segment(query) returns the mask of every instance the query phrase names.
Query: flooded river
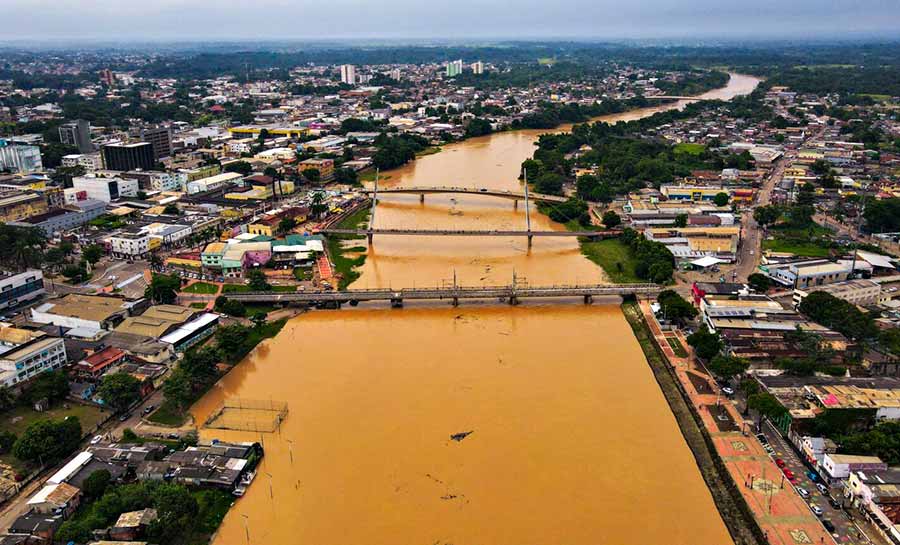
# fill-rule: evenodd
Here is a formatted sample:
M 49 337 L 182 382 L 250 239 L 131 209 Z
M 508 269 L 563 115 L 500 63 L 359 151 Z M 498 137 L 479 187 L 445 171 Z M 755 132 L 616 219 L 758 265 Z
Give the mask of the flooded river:
M 732 543 L 676 424 L 628 326 L 616 305 L 528 305 L 521 307 L 475 306 L 312 312 L 290 322 L 277 338 L 263 344 L 192 409 L 200 423 L 227 397 L 287 401 L 291 410 L 277 435 L 202 430 L 204 438 L 264 441 L 266 456 L 256 481 L 227 515 L 215 544 L 406 545 L 485 545 L 635 543 L 722 545 Z M 602 281 L 602 271 L 581 256 L 575 239 L 536 239 L 530 252 L 525 240 L 377 236 L 355 287 L 433 285 L 457 276 L 461 284 L 507 283 L 513 272 L 533 284 Z M 516 189 L 520 162 L 531 155 L 537 132 L 502 133 L 453 145 L 389 174 L 383 185 L 448 185 Z M 394 195 L 380 199 L 375 219 L 378 227 L 524 228 L 524 209 L 513 210 L 511 201 L 481 197 L 427 196 L 424 205 L 414 196 Z M 726 88 L 714 92 L 719 99 L 750 92 L 758 80 L 734 75 Z M 676 104 L 601 118 L 610 121 L 640 117 Z M 536 212 L 532 217 L 533 229 L 562 229 Z M 473 432 L 458 442 L 451 434 Z

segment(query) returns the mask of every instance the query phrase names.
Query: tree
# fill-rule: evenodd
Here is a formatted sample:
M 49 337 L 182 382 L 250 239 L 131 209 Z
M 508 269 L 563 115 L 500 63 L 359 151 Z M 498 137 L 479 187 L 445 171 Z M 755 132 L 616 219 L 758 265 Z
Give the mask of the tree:
M 753 212 L 753 216 L 757 223 L 764 228 L 777 222 L 781 215 L 781 211 L 779 207 L 774 205 L 756 207 Z
M 721 192 L 714 195 L 713 201 L 716 206 L 726 206 L 730 200 L 730 196 L 725 192 Z
M 180 410 L 187 408 L 193 399 L 192 391 L 190 381 L 186 373 L 178 366 L 164 382 L 162 387 L 164 395 L 167 401 L 172 403 Z
M 266 323 L 267 313 L 261 311 L 253 314 L 250 319 L 256 327 L 260 327 Z
M 688 344 L 693 347 L 697 356 L 704 360 L 710 360 L 722 351 L 723 344 L 718 334 L 710 332 L 705 325 L 698 330 L 687 337 Z
M 104 403 L 119 412 L 123 411 L 139 400 L 141 396 L 140 387 L 140 381 L 131 375 L 126 373 L 109 373 L 104 375 L 97 393 Z
M 12 449 L 15 443 L 17 438 L 15 434 L 7 430 L 0 432 L 0 454 L 5 454 L 9 453 Z
M 615 227 L 621 224 L 621 218 L 615 211 L 609 210 L 604 213 L 602 217 L 602 221 L 603 225 L 610 229 Z
M 218 296 L 215 302 L 215 308 L 216 310 L 235 317 L 244 317 L 246 314 L 246 308 L 240 301 L 228 298 L 224 296 Z
M 82 251 L 83 258 L 92 265 L 94 265 L 103 257 L 104 251 L 102 247 L 96 244 L 91 244 L 84 248 Z
M 171 203 L 166 205 L 163 210 L 163 214 L 170 215 L 180 215 L 180 210 L 176 204 Z
M 82 431 L 81 425 L 77 417 L 70 417 L 60 421 L 40 420 L 29 425 L 13 446 L 13 454 L 19 459 L 27 463 L 39 462 L 45 464 L 54 464 L 75 450 L 80 442 Z
M 62 371 L 48 371 L 38 375 L 24 391 L 22 395 L 23 399 L 28 403 L 32 404 L 40 400 L 45 399 L 52 403 L 63 399 L 69 394 L 70 390 L 69 382 L 66 374 Z
M 538 176 L 534 183 L 536 192 L 550 194 L 561 194 L 564 178 L 559 174 L 552 172 L 544 172 Z
M 715 355 L 707 366 L 711 372 L 722 379 L 729 380 L 736 376 L 745 372 L 749 367 L 749 362 L 741 358 L 731 356 L 719 355 Z
M 174 304 L 177 298 L 177 292 L 181 286 L 181 280 L 179 276 L 174 273 L 170 275 L 153 274 L 150 285 L 145 289 L 145 297 L 159 304 Z
M 698 313 L 697 309 L 677 293 L 672 290 L 664 290 L 658 295 L 657 300 L 660 305 L 660 309 L 666 319 L 681 321 L 694 318 Z
M 349 168 L 340 168 L 335 170 L 334 181 L 339 184 L 354 185 L 359 185 L 358 175 L 355 169 Z
M 83 261 L 78 264 L 69 264 L 62 268 L 62 274 L 73 284 L 79 284 L 85 281 L 90 277 Z
M 291 231 L 295 228 L 297 224 L 296 220 L 292 217 L 285 217 L 280 220 L 277 228 L 280 233 L 287 233 Z
M 488 120 L 476 117 L 476 118 L 471 119 L 466 127 L 466 137 L 474 137 L 486 135 L 492 132 L 491 124 Z
M 328 210 L 327 206 L 325 203 L 325 195 L 322 191 L 318 191 L 314 193 L 313 192 L 311 201 L 310 212 L 313 217 L 318 217 L 322 214 Z
M 688 214 L 678 214 L 674 220 L 674 226 L 680 228 L 686 227 L 688 222 Z
M 316 183 L 320 182 L 321 178 L 321 174 L 319 169 L 313 168 L 307 168 L 309 169 L 304 169 L 301 173 L 304 179 L 311 183 Z
M 755 292 L 766 293 L 772 284 L 771 279 L 766 275 L 759 273 L 753 273 L 748 276 L 748 284 Z
M 237 161 L 232 163 L 227 164 L 224 168 L 224 172 L 235 172 L 245 176 L 249 175 L 252 171 L 252 167 L 251 164 L 244 161 Z
M 270 291 L 272 288 L 268 282 L 265 274 L 260 268 L 253 268 L 247 273 L 248 285 L 252 291 Z
M 95 499 L 99 498 L 103 495 L 111 481 L 112 477 L 109 471 L 104 469 L 100 469 L 92 472 L 84 481 L 81 487 L 84 494 L 88 499 Z
M 873 320 L 869 315 L 862 312 L 854 305 L 825 292 L 818 291 L 809 294 L 803 299 L 798 307 L 799 311 L 818 323 L 834 330 L 856 341 L 876 338 L 878 334 L 878 328 Z
M 748 408 L 755 410 L 762 415 L 772 418 L 777 418 L 788 412 L 775 397 L 768 393 L 758 393 L 749 396 L 747 403 Z

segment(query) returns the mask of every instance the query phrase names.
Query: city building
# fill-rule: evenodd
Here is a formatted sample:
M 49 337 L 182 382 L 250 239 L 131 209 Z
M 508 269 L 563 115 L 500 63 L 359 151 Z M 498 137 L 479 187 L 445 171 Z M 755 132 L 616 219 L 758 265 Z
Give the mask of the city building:
M 43 170 L 40 148 L 36 146 L 28 145 L 15 144 L 5 139 L 0 139 L 0 170 L 9 170 L 15 173 L 28 173 L 39 172 Z
M 186 189 L 188 194 L 204 193 L 209 191 L 213 191 L 218 189 L 236 184 L 242 180 L 241 174 L 234 172 L 225 172 L 225 173 L 213 175 L 193 180 L 187 182 Z
M 152 170 L 157 163 L 154 153 L 153 145 L 148 142 L 138 142 L 128 144 L 120 143 L 106 144 L 101 149 L 104 167 L 109 170 L 126 171 L 139 169 L 144 170 Z
M 13 327 L 0 328 L 0 384 L 4 387 L 10 387 L 30 379 L 40 372 L 62 368 L 67 361 L 64 339 L 57 337 L 52 337 L 41 331 L 24 330 Z
M 142 141 L 151 143 L 154 159 L 158 161 L 163 158 L 172 156 L 172 129 L 168 127 L 154 127 L 152 128 L 145 128 L 141 130 L 140 135 Z
M 87 120 L 78 120 L 60 125 L 58 130 L 59 132 L 60 143 L 77 147 L 80 154 L 87 154 L 93 152 L 95 148 L 91 140 L 91 125 Z
M 298 170 L 301 174 L 305 170 L 314 169 L 319 171 L 321 181 L 326 181 L 332 179 L 334 175 L 334 160 L 326 158 L 322 159 L 318 158 L 310 158 L 299 163 Z
M 799 289 L 795 289 L 793 295 L 793 299 L 795 306 L 800 304 L 805 297 L 814 292 L 825 292 L 855 305 L 865 306 L 879 303 L 882 296 L 882 288 L 881 284 L 867 279 L 854 279 L 836 283 L 812 286 L 804 290 Z
M 484 63 L 481 61 L 477 61 L 471 64 L 471 68 L 474 74 L 479 75 L 484 73 Z
M 70 154 L 62 157 L 61 166 L 69 168 L 79 166 L 83 167 L 86 173 L 93 173 L 96 171 L 104 169 L 101 155 L 98 151 L 97 153 L 77 154 Z
M 868 456 L 830 453 L 825 453 L 819 467 L 824 478 L 829 482 L 835 482 L 846 479 L 850 476 L 851 472 L 862 471 L 883 471 L 888 469 L 888 465 L 879 458 L 875 456 Z
M 0 194 L 0 221 L 7 222 L 12 222 L 26 219 L 30 217 L 45 213 L 49 210 L 46 200 L 42 195 L 31 191 L 25 192 L 14 190 Z
M 84 192 L 86 198 L 101 201 L 105 203 L 124 197 L 137 197 L 139 190 L 139 184 L 138 180 L 132 179 L 127 179 L 115 177 L 109 178 L 89 176 L 73 178 L 73 188 L 75 192 Z
M 24 272 L 16 274 L 12 273 L 0 273 L 0 310 L 16 306 L 21 303 L 33 300 L 42 296 L 46 293 L 43 282 L 43 273 L 39 270 L 28 270 Z
M 356 71 L 354 65 L 345 64 L 340 66 L 341 74 L 341 82 L 350 85 L 356 85 Z
M 75 294 L 68 294 L 63 297 L 49 301 L 31 309 L 31 320 L 36 323 L 49 324 L 71 329 L 84 328 L 96 331 L 103 329 L 111 330 L 134 310 L 147 303 L 143 300 L 130 302 L 118 297 Z
M 22 220 L 9 222 L 10 225 L 25 227 L 35 227 L 39 229 L 48 237 L 52 236 L 56 233 L 62 233 L 82 226 L 106 213 L 106 203 L 98 200 L 86 199 L 71 203 L 59 208 L 55 208 L 44 213 L 32 216 Z
M 446 68 L 446 76 L 451 77 L 457 76 L 462 73 L 463 69 L 463 65 L 462 60 L 455 60 L 447 63 Z
M 847 281 L 853 273 L 871 272 L 872 266 L 864 261 L 858 259 L 855 263 L 851 260 L 842 260 L 832 261 L 825 259 L 811 259 L 761 265 L 759 269 L 779 284 L 796 289 L 804 290 L 808 288 Z

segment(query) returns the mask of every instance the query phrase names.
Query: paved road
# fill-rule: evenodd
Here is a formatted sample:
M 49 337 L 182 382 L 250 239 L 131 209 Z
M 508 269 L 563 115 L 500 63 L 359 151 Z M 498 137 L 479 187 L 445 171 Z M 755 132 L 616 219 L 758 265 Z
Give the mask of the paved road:
M 747 209 L 742 215 L 741 221 L 742 225 L 742 242 L 737 256 L 736 279 L 742 282 L 746 281 L 748 276 L 756 271 L 759 263 L 763 232 L 753 217 L 752 209 Z M 788 157 L 783 157 L 777 161 L 772 171 L 758 192 L 756 206 L 765 206 L 771 203 L 772 194 L 776 185 L 781 182 L 786 168 L 790 160 Z
M 763 427 L 762 431 L 775 451 L 773 457 L 782 459 L 798 480 L 797 488 L 803 489 L 810 493 L 806 503 L 818 506 L 825 513 L 819 518 L 829 520 L 835 525 L 835 532 L 834 536 L 839 544 L 846 545 L 867 545 L 873 543 L 877 545 L 888 545 L 873 527 L 861 518 L 852 519 L 848 512 L 832 506 L 829 501 L 830 497 L 822 494 L 807 474 L 809 470 L 800 458 L 799 454 L 792 448 L 778 431 L 767 420 Z M 783 482 L 785 486 L 791 486 L 786 477 Z M 837 499 L 841 497 L 839 491 L 831 490 L 838 494 Z

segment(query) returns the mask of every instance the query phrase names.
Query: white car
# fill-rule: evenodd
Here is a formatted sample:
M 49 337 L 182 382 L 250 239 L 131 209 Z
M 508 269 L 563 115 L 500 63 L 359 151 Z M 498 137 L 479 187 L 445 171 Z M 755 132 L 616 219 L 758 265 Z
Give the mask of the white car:
M 803 498 L 807 498 L 811 495 L 810 494 L 806 489 L 802 488 L 798 488 L 797 491 Z
M 723 393 L 729 396 L 733 395 L 735 393 L 733 389 L 730 387 L 724 386 L 726 387 L 722 387 L 721 389 Z
M 811 505 L 810 508 L 815 515 L 819 517 L 823 516 L 824 512 L 823 513 L 822 509 L 815 505 Z
M 104 436 L 100 435 L 96 435 L 91 439 L 90 443 L 91 445 L 95 445 L 102 441 Z

